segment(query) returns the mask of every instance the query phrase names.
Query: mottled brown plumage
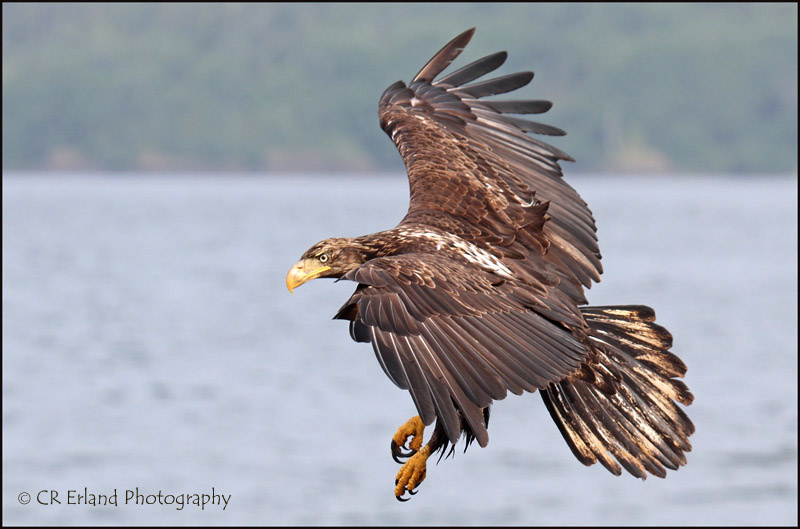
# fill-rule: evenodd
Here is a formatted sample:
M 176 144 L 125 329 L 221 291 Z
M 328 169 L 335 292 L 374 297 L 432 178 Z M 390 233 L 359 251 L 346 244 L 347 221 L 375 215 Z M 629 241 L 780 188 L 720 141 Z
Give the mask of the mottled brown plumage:
M 549 101 L 482 99 L 518 89 L 534 78 L 529 71 L 481 81 L 477 79 L 503 65 L 506 52 L 490 55 L 437 79 L 472 38 L 474 28 L 455 38 L 434 56 L 408 85 L 400 81 L 387 88 L 379 102 L 380 125 L 395 144 L 406 165 L 410 186 L 409 212 L 395 228 L 363 237 L 326 239 L 310 248 L 286 278 L 290 289 L 319 276 L 358 282 L 357 290 L 334 317 L 349 320 L 352 339 L 371 343 L 383 370 L 396 385 L 409 391 L 424 425 L 437 424 L 422 459 L 402 451 L 406 430 L 400 429 L 393 442 L 393 456 L 413 456 L 398 476 L 397 497 L 412 491 L 423 478 L 427 454 L 457 443 L 462 434 L 484 446 L 488 443 L 489 406 L 507 395 L 538 391 L 576 458 L 588 465 L 598 461 L 617 476 L 623 468 L 637 477 L 662 476 L 685 463 L 694 426 L 675 401 L 688 405 L 694 397 L 680 380 L 687 368 L 671 351 L 672 335 L 656 323 L 653 310 L 643 306 L 587 307 L 583 289 L 598 281 L 602 272 L 594 218 L 583 199 L 563 179 L 559 161 L 572 158 L 531 134 L 564 135 L 561 129 L 508 114 L 538 114 L 550 109 Z

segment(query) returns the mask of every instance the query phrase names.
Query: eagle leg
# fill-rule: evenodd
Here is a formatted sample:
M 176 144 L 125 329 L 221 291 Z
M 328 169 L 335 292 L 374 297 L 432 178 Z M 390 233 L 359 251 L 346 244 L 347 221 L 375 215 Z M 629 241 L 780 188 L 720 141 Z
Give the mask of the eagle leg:
M 429 440 L 426 445 L 413 454 L 410 458 L 401 468 L 397 475 L 395 482 L 395 496 L 400 501 L 406 501 L 411 498 L 403 498 L 406 491 L 411 495 L 416 494 L 417 488 L 426 477 L 426 463 L 431 454 L 443 449 L 448 445 L 448 438 L 442 422 L 437 420 L 434 430 Z M 422 429 L 424 425 L 420 419 L 419 423 L 420 433 L 414 440 L 419 439 L 421 444 L 422 434 Z M 408 422 L 412 423 L 414 419 Z
M 407 492 L 411 495 L 416 494 L 415 488 L 425 479 L 426 473 L 426 463 L 431 451 L 430 445 L 426 445 L 413 455 L 401 468 L 397 475 L 395 482 L 395 496 L 400 501 L 407 501 L 411 498 L 405 498 L 401 497 Z
M 424 424 L 419 416 L 414 416 L 401 426 L 394 435 L 391 442 L 391 450 L 393 459 L 398 463 L 403 463 L 401 459 L 407 459 L 417 453 L 420 449 L 422 445 L 424 428 Z M 409 437 L 411 437 L 411 441 L 406 445 Z M 403 450 L 407 448 L 407 452 Z

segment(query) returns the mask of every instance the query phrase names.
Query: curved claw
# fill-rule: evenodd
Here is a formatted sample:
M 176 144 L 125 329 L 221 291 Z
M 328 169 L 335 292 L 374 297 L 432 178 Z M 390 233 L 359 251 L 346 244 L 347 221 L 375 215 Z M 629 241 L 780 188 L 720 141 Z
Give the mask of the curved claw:
M 411 499 L 410 497 L 406 498 L 403 497 L 406 492 L 408 492 L 409 496 L 412 496 L 417 494 L 419 490 L 419 484 L 416 489 L 408 490 L 409 489 L 404 489 L 402 494 L 398 496 L 396 494 L 396 499 L 401 502 L 406 502 L 410 500 Z M 395 485 L 397 485 L 398 481 L 399 480 L 395 480 Z
M 418 450 L 411 449 L 403 450 L 406 449 L 405 445 L 399 446 L 394 439 L 391 442 L 391 449 L 392 457 L 394 461 L 400 464 L 405 463 L 400 459 L 407 459 L 414 455 Z
M 419 486 L 424 480 L 426 476 L 426 462 L 430 454 L 430 446 L 424 446 L 405 463 L 398 473 L 395 480 L 395 495 L 398 500 L 405 501 L 410 498 L 402 499 L 406 492 L 411 496 L 415 495 Z
M 398 463 L 403 463 L 402 459 L 408 459 L 417 453 L 420 449 L 422 445 L 424 428 L 424 424 L 419 416 L 415 416 L 410 419 L 397 430 L 392 439 L 391 446 L 391 453 L 394 460 Z

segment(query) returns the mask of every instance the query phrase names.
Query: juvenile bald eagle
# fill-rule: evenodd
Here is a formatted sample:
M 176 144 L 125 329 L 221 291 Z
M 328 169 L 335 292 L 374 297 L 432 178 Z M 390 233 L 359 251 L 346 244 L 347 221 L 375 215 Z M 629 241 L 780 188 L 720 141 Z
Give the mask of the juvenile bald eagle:
M 616 476 L 623 469 L 644 480 L 648 473 L 661 477 L 685 464 L 694 426 L 675 401 L 689 406 L 694 397 L 680 378 L 687 372 L 684 363 L 669 350 L 673 340 L 668 330 L 654 323 L 654 310 L 645 306 L 587 306 L 584 289 L 599 281 L 602 271 L 594 218 L 587 205 L 563 178 L 559 160 L 574 161 L 566 154 L 530 134 L 564 135 L 558 128 L 510 115 L 544 113 L 552 104 L 542 100 L 496 100 L 483 97 L 511 92 L 530 83 L 534 73 L 524 72 L 476 81 L 505 63 L 507 52 L 494 53 L 437 79 L 470 41 L 474 27 L 453 39 L 425 65 L 408 86 L 400 80 L 387 88 L 379 102 L 380 125 L 395 144 L 406 165 L 410 186 L 410 209 L 396 228 L 360 237 L 326 239 L 309 248 L 286 275 L 289 291 L 318 276 L 358 282 L 355 292 L 334 317 L 348 321 L 352 339 L 371 343 L 380 365 L 396 386 L 408 390 L 419 414 L 402 426 L 393 437 L 390 449 L 395 460 L 407 459 L 396 477 L 395 496 L 402 501 L 406 492 L 412 494 L 425 477 L 427 458 L 465 438 L 465 449 L 473 440 L 486 447 L 490 405 L 508 393 L 538 392 L 574 455 L 586 466 L 598 461 Z M 422 447 L 424 426 L 436 423 L 429 441 Z

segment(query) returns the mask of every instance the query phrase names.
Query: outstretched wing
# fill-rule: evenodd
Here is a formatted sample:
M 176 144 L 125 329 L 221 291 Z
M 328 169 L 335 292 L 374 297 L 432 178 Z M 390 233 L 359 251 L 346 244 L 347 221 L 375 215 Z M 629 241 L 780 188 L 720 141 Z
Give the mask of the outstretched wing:
M 506 51 L 490 55 L 436 80 L 437 76 L 459 55 L 474 34 L 474 27 L 453 39 L 425 65 L 408 86 L 400 80 L 385 90 L 379 105 L 380 125 L 396 145 L 406 165 L 410 184 L 410 208 L 401 225 L 420 224 L 438 227 L 493 249 L 501 255 L 505 252 L 531 259 L 542 259 L 542 249 L 535 236 L 516 240 L 535 217 L 530 211 L 536 204 L 547 204 L 548 222 L 536 228 L 548 246 L 545 260 L 551 263 L 561 278 L 562 286 L 576 303 L 586 303 L 580 285 L 590 286 L 602 273 L 594 219 L 586 204 L 563 179 L 558 160 L 572 160 L 567 154 L 536 138 L 531 134 L 564 135 L 563 131 L 555 127 L 509 115 L 545 113 L 552 105 L 543 100 L 486 100 L 482 98 L 515 90 L 528 84 L 534 76 L 532 72 L 521 72 L 481 81 L 476 80 L 501 66 L 507 57 Z
M 505 398 L 508 389 L 516 394 L 543 389 L 576 371 L 588 356 L 588 349 L 567 330 L 530 309 L 542 302 L 523 285 L 498 280 L 496 276 L 441 255 L 413 253 L 371 260 L 343 277 L 360 283 L 356 291 L 335 317 L 350 320 L 350 334 L 356 341 L 371 342 L 379 362 L 390 379 L 401 388 L 408 389 L 424 423 L 429 424 L 439 416 L 451 443 L 456 444 L 461 432 L 458 410 L 482 447 L 489 441 L 482 409 L 495 400 Z

